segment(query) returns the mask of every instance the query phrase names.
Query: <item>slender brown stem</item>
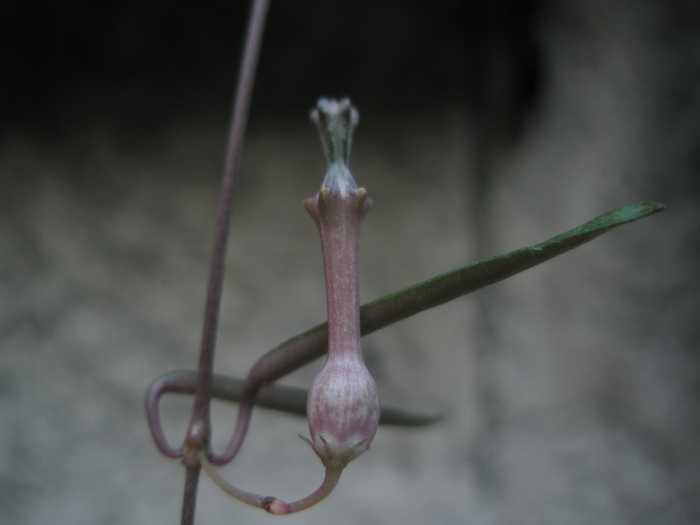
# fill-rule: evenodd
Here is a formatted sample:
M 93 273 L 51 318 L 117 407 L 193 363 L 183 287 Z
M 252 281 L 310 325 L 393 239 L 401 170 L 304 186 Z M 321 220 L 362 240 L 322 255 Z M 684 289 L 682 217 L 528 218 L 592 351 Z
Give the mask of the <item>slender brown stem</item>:
M 255 507 L 264 509 L 269 511 L 270 505 L 275 502 L 278 502 L 277 498 L 269 496 L 262 496 L 240 489 L 229 482 L 222 476 L 213 464 L 208 461 L 206 457 L 201 457 L 202 466 L 212 480 L 226 493 L 242 502 Z
M 286 513 L 294 513 L 308 508 L 316 504 L 327 497 L 333 490 L 337 484 L 341 476 L 342 470 L 326 469 L 323 481 L 319 488 L 310 495 L 302 499 L 287 504 L 288 508 Z
M 194 521 L 197 482 L 199 474 L 199 455 L 201 451 L 208 450 L 211 432 L 210 425 L 210 408 L 215 347 L 221 298 L 235 178 L 240 159 L 240 152 L 244 137 L 257 64 L 269 0 L 254 0 L 251 11 L 238 78 L 223 176 L 221 194 L 218 210 L 213 255 L 208 286 L 198 372 L 198 380 L 192 417 L 183 449 L 183 461 L 188 468 L 182 510 L 182 525 L 191 525 Z
M 240 489 L 226 480 L 212 463 L 203 456 L 202 466 L 212 480 L 226 493 L 242 502 L 255 507 L 263 509 L 272 514 L 289 514 L 304 510 L 320 502 L 330 494 L 336 486 L 341 476 L 342 469 L 326 469 L 322 483 L 313 493 L 299 500 L 289 503 L 272 496 L 263 496 Z
M 255 400 L 260 389 L 263 385 L 260 383 L 254 383 L 247 380 L 243 386 L 237 419 L 234 432 L 225 451 L 219 455 L 212 453 L 209 455 L 209 459 L 212 464 L 219 465 L 224 465 L 232 460 L 237 454 L 244 441 L 252 416 L 252 412 Z
M 219 205 L 214 247 L 205 311 L 203 332 L 200 353 L 198 386 L 195 398 L 194 420 L 208 420 L 215 346 L 223 281 L 235 178 L 240 158 L 240 151 L 244 137 L 258 56 L 261 43 L 268 0 L 255 0 L 250 18 L 239 76 L 235 101 L 231 121 L 231 129 L 229 138 Z
M 186 391 L 194 395 L 197 385 L 197 372 L 193 371 L 189 377 L 184 376 L 178 372 L 172 372 L 158 377 L 151 385 L 148 390 L 146 400 L 146 413 L 152 436 L 155 443 L 159 450 L 166 456 L 174 459 L 182 457 L 183 453 L 182 448 L 173 448 L 168 442 L 163 430 L 159 410 L 159 401 L 163 394 L 167 392 L 181 392 Z M 183 382 L 184 386 L 180 387 Z M 189 386 L 189 390 L 185 389 Z
M 183 505 L 183 508 L 181 518 L 181 525 L 190 525 L 194 523 L 194 519 L 196 507 L 196 498 L 201 467 L 200 465 L 193 465 L 186 468 L 186 477 L 183 496 L 183 502 L 191 502 L 187 505 Z

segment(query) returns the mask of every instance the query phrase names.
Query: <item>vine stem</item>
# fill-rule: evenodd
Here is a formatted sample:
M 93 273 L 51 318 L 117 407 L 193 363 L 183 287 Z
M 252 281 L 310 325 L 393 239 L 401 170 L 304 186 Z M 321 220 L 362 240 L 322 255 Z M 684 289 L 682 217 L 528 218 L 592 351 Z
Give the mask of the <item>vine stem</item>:
M 307 497 L 288 503 L 278 498 L 271 496 L 263 496 L 242 490 L 229 482 L 219 473 L 217 469 L 206 457 L 201 457 L 201 463 L 203 468 L 218 487 L 231 496 L 246 504 L 263 509 L 272 514 L 290 514 L 304 510 L 318 503 L 327 497 L 337 485 L 343 469 L 326 468 L 324 478 L 320 486 Z
M 268 7 L 270 0 L 253 0 L 245 38 L 242 61 L 240 66 L 232 115 L 219 204 L 212 261 L 208 286 L 193 413 L 184 443 L 182 460 L 187 468 L 187 472 L 181 518 L 181 525 L 193 525 L 198 479 L 200 471 L 200 454 L 204 451 L 208 454 L 211 432 L 210 415 L 215 347 L 221 299 L 235 179 L 239 164 L 241 147 L 244 139 L 257 65 Z

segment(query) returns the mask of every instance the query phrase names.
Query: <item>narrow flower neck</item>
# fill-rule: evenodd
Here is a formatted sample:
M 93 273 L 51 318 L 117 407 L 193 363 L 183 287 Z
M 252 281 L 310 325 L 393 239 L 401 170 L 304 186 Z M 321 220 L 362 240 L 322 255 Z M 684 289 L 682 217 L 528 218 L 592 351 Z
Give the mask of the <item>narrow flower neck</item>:
M 360 223 L 368 208 L 370 203 L 363 188 L 351 190 L 346 197 L 323 187 L 317 195 L 305 200 L 304 204 L 317 225 L 321 239 L 326 281 L 329 336 L 329 356 L 352 355 L 361 358 L 359 312 L 359 245 Z

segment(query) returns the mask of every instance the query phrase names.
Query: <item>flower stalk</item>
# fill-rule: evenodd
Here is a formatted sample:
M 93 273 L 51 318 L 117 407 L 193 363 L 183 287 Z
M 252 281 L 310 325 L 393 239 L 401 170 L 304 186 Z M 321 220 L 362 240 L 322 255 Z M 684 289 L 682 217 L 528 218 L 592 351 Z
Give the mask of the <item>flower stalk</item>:
M 207 457 L 202 457 L 202 466 L 209 476 L 223 491 L 242 502 L 264 510 L 271 514 L 280 515 L 295 513 L 308 508 L 318 503 L 331 493 L 339 481 L 342 470 L 326 469 L 324 478 L 320 486 L 310 495 L 299 500 L 289 503 L 272 496 L 262 496 L 242 490 L 225 480 L 214 465 L 208 461 Z

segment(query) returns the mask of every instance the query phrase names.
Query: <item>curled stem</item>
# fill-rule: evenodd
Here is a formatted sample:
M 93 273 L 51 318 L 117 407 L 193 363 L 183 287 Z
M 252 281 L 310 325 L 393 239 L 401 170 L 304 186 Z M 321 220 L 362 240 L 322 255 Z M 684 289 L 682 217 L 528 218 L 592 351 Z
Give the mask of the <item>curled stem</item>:
M 158 401 L 166 393 L 193 394 L 196 388 L 197 372 L 192 370 L 176 370 L 162 375 L 153 382 L 148 392 L 146 406 L 149 424 L 159 448 L 168 457 L 180 457 L 181 450 L 170 447 L 165 439 L 159 419 Z M 265 387 L 252 401 L 255 406 L 281 411 L 290 414 L 305 416 L 308 393 L 306 389 L 287 385 L 273 384 Z M 432 424 L 441 419 L 441 415 L 405 410 L 397 407 L 382 405 L 379 424 L 383 425 L 416 427 Z M 245 402 L 243 395 L 245 380 L 220 374 L 213 374 L 212 398 L 238 403 Z M 164 450 L 160 443 L 174 453 L 174 456 Z
M 218 455 L 213 453 L 209 454 L 209 461 L 216 465 L 223 465 L 231 461 L 237 454 L 244 441 L 252 416 L 252 412 L 257 394 L 264 383 L 246 380 L 242 391 L 240 404 L 234 431 L 227 447 L 223 453 Z
M 288 504 L 288 513 L 292 513 L 300 511 L 310 507 L 325 499 L 333 490 L 339 481 L 342 471 L 341 469 L 326 469 L 324 479 L 318 489 L 308 496 L 294 502 Z
M 324 479 L 318 488 L 308 496 L 299 500 L 289 503 L 272 496 L 262 496 L 242 490 L 224 479 L 214 464 L 202 454 L 201 459 L 202 466 L 214 483 L 225 492 L 231 496 L 251 506 L 263 509 L 272 514 L 276 515 L 295 513 L 313 506 L 327 497 L 333 490 L 339 481 L 342 470 L 326 469 Z
M 209 416 L 215 348 L 223 283 L 227 244 L 232 210 L 235 179 L 240 161 L 240 152 L 244 138 L 258 58 L 260 50 L 269 0 L 254 0 L 251 9 L 232 113 L 231 124 L 217 216 L 213 254 L 208 285 L 199 361 L 197 388 L 195 394 L 195 404 L 187 438 L 193 448 L 208 447 L 210 428 Z

